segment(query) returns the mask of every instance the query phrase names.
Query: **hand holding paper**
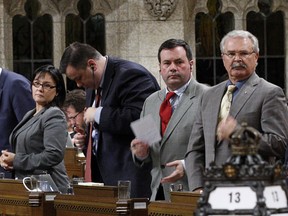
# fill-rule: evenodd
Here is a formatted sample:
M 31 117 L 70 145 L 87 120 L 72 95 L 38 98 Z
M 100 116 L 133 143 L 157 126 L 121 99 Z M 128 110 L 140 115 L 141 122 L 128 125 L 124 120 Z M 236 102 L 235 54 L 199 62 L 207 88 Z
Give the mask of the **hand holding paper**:
M 157 127 L 151 115 L 148 115 L 135 121 L 130 124 L 132 130 L 136 138 L 151 145 L 156 142 L 159 142 L 162 138 L 160 134 L 159 127 Z

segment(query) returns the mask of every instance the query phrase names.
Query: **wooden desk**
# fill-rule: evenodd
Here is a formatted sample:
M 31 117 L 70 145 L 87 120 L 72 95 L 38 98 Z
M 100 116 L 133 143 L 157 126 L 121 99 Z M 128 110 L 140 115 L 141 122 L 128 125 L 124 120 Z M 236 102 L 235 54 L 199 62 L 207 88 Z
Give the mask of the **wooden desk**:
M 56 216 L 80 216 L 82 215 L 86 216 L 111 215 L 116 215 L 116 204 L 118 195 L 118 191 L 117 187 L 107 186 L 88 186 L 74 185 L 74 195 L 66 195 L 60 194 L 55 197 L 54 202 L 54 207 L 56 211 Z
M 56 216 L 98 216 L 109 215 L 144 216 L 148 216 L 148 199 L 130 199 L 126 201 L 118 201 L 118 191 L 117 187 L 111 186 L 85 186 L 75 185 L 74 188 L 74 195 L 64 195 L 60 194 L 55 197 L 54 202 L 54 207 L 56 211 Z
M 90 216 L 94 215 L 98 216 L 109 215 L 115 215 L 144 216 L 148 215 L 151 216 L 192 216 L 197 206 L 197 202 L 200 195 L 196 193 L 188 192 L 171 192 L 171 202 L 161 202 L 157 201 L 149 203 L 147 199 L 130 199 L 125 202 L 120 202 L 116 199 L 118 194 L 117 187 L 102 187 L 80 186 L 74 186 L 75 195 L 57 195 L 54 201 L 54 204 L 57 216 Z M 148 204 L 148 211 L 144 206 Z
M 9 179 L 0 179 L 0 215 L 10 216 L 14 215 L 21 216 L 55 216 L 56 214 L 53 206 L 54 206 L 53 200 L 57 193 L 32 193 L 27 191 L 24 187 L 22 181 Z
M 86 162 L 85 157 L 79 157 L 77 150 L 77 148 L 66 148 L 65 153 L 64 160 L 67 173 L 69 177 L 70 178 L 72 179 L 74 177 L 84 177 L 85 165 Z
M 151 201 L 148 207 L 148 215 L 151 216 L 189 216 L 193 215 L 194 212 L 197 206 L 197 202 L 199 198 L 200 195 L 195 193 L 189 192 L 171 192 L 171 202 L 159 201 Z
M 59 216 L 87 216 L 116 215 L 116 199 L 113 199 L 105 197 L 96 197 L 88 199 L 79 199 L 79 197 L 74 195 L 64 195 L 60 194 L 62 195 L 57 195 L 54 201 L 54 207 L 56 210 L 56 215 Z
M 118 202 L 118 192 L 117 187 L 111 186 L 88 186 L 74 185 L 74 191 L 75 195 L 66 195 L 55 193 L 27 192 L 22 183 L 22 181 L 5 179 L 3 180 L 0 179 L 0 215 L 11 216 L 9 215 L 28 216 L 105 216 L 109 215 L 150 216 L 176 216 L 191 216 L 196 208 L 199 195 L 191 192 L 172 192 L 171 197 L 171 202 L 151 202 L 149 203 L 147 199 L 130 199 L 125 202 Z

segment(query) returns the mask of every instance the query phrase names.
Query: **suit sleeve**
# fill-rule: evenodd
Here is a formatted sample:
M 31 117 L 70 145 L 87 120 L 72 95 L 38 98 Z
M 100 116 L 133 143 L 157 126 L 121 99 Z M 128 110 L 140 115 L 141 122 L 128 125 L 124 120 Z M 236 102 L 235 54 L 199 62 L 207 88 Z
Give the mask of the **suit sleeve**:
M 193 123 L 192 131 L 190 136 L 186 154 L 185 157 L 185 164 L 186 174 L 188 178 L 189 188 L 190 192 L 200 187 L 203 187 L 203 184 L 202 175 L 205 168 L 205 147 L 203 130 L 202 119 L 201 115 L 202 115 L 200 107 L 199 107 L 196 115 L 194 125 Z
M 37 149 L 35 145 L 35 151 L 32 151 L 24 153 L 16 153 L 13 163 L 14 169 L 22 170 L 26 171 L 37 170 L 49 170 L 49 168 L 58 164 L 64 159 L 65 148 L 67 140 L 67 125 L 65 117 L 63 113 L 59 109 L 51 108 L 44 114 L 41 120 L 43 129 L 39 129 L 39 131 L 35 131 L 34 134 L 39 134 L 39 141 L 37 141 Z M 19 140 L 16 145 L 24 145 Z M 30 142 L 36 142 L 34 140 Z
M 157 82 L 153 79 L 151 74 L 141 72 L 132 69 L 124 73 L 120 76 L 117 81 L 115 80 L 117 86 L 114 88 L 114 92 L 109 92 L 110 96 L 109 103 L 102 105 L 102 108 L 99 127 L 101 131 L 106 132 L 113 134 L 127 134 L 132 135 L 132 131 L 130 128 L 130 123 L 135 120 L 139 119 L 143 104 L 146 98 L 152 93 L 159 89 Z
M 12 94 L 11 100 L 12 106 L 16 117 L 19 123 L 27 112 L 35 107 L 35 103 L 32 97 L 31 88 L 28 82 L 26 82 L 23 80 L 19 79 L 14 82 L 13 83 L 11 87 Z
M 260 140 L 259 153 L 266 159 L 272 156 L 276 156 L 280 160 L 284 161 L 286 148 L 288 141 L 288 115 L 287 102 L 283 92 L 280 88 L 276 87 L 267 93 L 264 99 L 262 108 L 261 113 L 262 113 L 261 118 L 261 127 L 262 131 L 259 131 L 263 134 L 261 141 Z

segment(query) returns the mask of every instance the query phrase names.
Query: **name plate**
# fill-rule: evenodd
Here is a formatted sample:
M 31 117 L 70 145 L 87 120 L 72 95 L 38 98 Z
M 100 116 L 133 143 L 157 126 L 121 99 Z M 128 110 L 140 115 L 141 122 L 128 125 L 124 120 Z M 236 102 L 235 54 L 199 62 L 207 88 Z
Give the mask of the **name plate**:
M 257 200 L 257 196 L 255 192 L 249 187 L 244 186 L 241 186 L 237 187 L 218 187 L 213 191 L 211 191 L 209 197 L 208 202 L 211 206 L 212 209 L 225 209 L 229 210 L 244 209 L 253 209 L 256 205 Z
M 276 185 L 274 186 L 266 186 L 264 189 L 263 194 L 265 198 L 265 201 L 267 208 L 272 208 L 270 209 L 277 208 L 275 209 L 282 208 L 286 208 L 287 206 L 287 198 L 285 192 L 280 185 Z M 287 212 L 286 215 L 288 215 Z
M 146 202 L 134 202 L 134 209 L 147 209 L 147 207 Z

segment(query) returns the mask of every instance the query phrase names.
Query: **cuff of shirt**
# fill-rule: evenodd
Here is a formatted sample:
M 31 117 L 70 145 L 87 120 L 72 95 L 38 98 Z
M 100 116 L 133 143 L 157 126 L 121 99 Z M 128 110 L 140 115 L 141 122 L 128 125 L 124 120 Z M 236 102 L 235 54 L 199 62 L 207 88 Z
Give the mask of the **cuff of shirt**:
M 181 161 L 182 164 L 185 172 L 186 169 L 185 164 L 185 160 L 184 159 L 182 160 Z
M 149 153 L 147 156 L 143 157 L 137 157 L 135 154 L 135 158 L 140 161 L 142 162 L 148 158 L 149 157 Z
M 103 107 L 97 107 L 96 109 L 95 118 L 94 119 L 97 124 L 101 123 L 100 122 L 100 118 L 101 112 Z

